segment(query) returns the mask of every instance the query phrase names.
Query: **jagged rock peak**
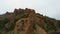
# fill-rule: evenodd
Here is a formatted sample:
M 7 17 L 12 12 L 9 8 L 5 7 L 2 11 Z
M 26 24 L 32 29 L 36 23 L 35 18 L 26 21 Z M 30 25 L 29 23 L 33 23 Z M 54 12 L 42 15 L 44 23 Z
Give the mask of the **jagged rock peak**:
M 35 13 L 35 10 L 34 9 L 30 9 L 26 8 L 24 9 L 18 8 L 20 9 L 15 9 L 14 12 L 16 14 L 26 13 L 30 14 L 31 13 Z

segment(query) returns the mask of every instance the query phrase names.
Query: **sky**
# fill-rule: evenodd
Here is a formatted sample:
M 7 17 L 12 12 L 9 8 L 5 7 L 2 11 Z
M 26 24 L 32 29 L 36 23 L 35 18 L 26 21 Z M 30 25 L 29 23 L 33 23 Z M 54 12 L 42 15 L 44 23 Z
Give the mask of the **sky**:
M 0 0 L 0 14 L 3 14 L 7 12 L 8 11 L 9 12 L 13 12 L 15 8 L 19 9 L 17 8 L 24 8 L 22 9 L 26 8 L 30 8 L 33 9 L 38 13 L 48 16 L 53 18 L 58 19 L 60 20 L 60 15 L 59 17 L 60 13 L 60 0 Z

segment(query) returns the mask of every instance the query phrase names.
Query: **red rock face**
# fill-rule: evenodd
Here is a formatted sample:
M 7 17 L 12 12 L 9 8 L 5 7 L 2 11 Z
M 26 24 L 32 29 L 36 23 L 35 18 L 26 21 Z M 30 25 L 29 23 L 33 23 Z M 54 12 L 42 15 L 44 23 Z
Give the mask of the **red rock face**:
M 40 27 L 43 27 L 44 25 L 45 24 L 43 19 L 44 19 L 43 15 L 38 14 L 40 13 L 35 13 L 35 10 L 26 8 L 27 9 L 15 9 L 14 11 L 14 15 L 9 15 L 8 17 L 10 21 L 15 19 L 14 18 L 14 17 L 18 15 L 19 17 L 20 13 L 21 15 L 24 14 L 25 14 L 29 17 L 25 18 L 22 18 L 17 21 L 16 24 L 14 31 L 14 34 L 17 34 L 18 30 L 19 32 L 24 31 L 24 34 L 30 34 L 34 31 L 32 27 L 35 25 L 33 24 L 39 24 Z M 19 34 L 21 34 L 20 32 Z M 16 17 L 16 18 L 17 18 L 17 17 Z
M 30 33 L 34 30 L 32 30 L 33 24 L 34 24 L 36 23 L 32 23 L 30 20 L 30 18 L 24 18 L 20 19 L 20 20 L 16 22 L 15 33 L 17 32 L 19 28 L 22 28 L 21 25 L 20 25 L 22 20 L 26 23 L 25 32 L 24 34 L 32 34 Z M 38 23 L 41 27 L 43 24 L 42 20 L 41 22 L 40 20 L 41 23 Z M 18 26 L 18 27 L 17 28 L 17 26 Z
M 35 10 L 26 8 L 25 10 L 25 14 L 26 13 L 30 14 L 35 13 Z
M 23 26 L 21 23 L 22 20 L 26 23 L 25 27 L 26 25 L 25 30 L 25 34 L 30 34 L 32 29 L 31 30 L 31 25 L 32 25 L 29 19 L 30 18 L 23 18 L 23 19 L 19 19 L 21 20 L 17 21 L 16 26 L 14 32 L 16 33 L 18 30 L 19 29 L 23 28 L 20 26 Z

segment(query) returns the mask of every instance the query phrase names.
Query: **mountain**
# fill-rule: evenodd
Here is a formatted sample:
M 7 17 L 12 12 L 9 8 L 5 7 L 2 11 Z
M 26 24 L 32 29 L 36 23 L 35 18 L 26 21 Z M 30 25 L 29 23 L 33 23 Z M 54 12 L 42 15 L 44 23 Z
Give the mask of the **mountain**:
M 9 12 L 4 13 L 6 14 L 0 15 L 0 34 L 51 34 L 56 33 L 54 34 L 60 33 L 60 20 L 57 20 L 53 18 L 51 18 L 47 16 L 43 16 L 42 14 L 36 13 L 34 9 L 27 9 L 29 8 L 24 9 L 18 8 L 20 9 L 15 9 L 14 12 L 11 13 Z

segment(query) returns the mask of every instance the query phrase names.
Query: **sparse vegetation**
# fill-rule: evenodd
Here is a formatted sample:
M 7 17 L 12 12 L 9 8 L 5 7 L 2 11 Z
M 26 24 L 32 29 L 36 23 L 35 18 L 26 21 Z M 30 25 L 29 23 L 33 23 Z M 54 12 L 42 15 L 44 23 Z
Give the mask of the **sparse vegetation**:
M 25 32 L 26 27 L 28 29 L 29 28 L 30 30 L 27 30 L 27 34 L 28 34 L 29 31 L 33 31 L 29 33 L 32 33 L 32 34 L 40 34 L 41 32 L 38 33 L 39 30 L 38 29 L 39 29 L 39 27 L 42 28 L 44 31 L 43 32 L 45 32 L 50 34 L 51 33 L 59 31 L 60 32 L 60 20 L 57 20 L 53 18 L 47 17 L 47 16 L 44 16 L 38 13 L 35 13 L 35 10 L 26 8 L 26 9 L 15 9 L 13 13 L 6 13 L 6 14 L 0 15 L 0 34 L 8 34 L 9 33 L 9 34 L 13 34 L 14 33 L 14 28 L 16 30 L 18 29 L 19 30 L 19 28 L 22 29 L 21 31 L 15 31 L 15 32 L 20 32 L 20 34 L 23 32 Z M 22 22 L 21 21 L 19 22 L 20 19 L 23 19 Z M 29 24 L 27 24 L 27 21 L 30 21 Z M 18 25 L 19 27 L 15 28 L 16 27 L 16 25 Z M 9 18 L 10 15 L 14 15 Z M 27 21 L 25 21 L 25 19 L 22 18 L 26 18 Z M 27 18 L 29 18 L 29 20 L 27 20 Z M 17 21 L 18 21 L 18 24 L 17 24 Z M 32 27 L 32 30 L 31 30 L 31 27 Z M 38 25 L 38 26 L 35 25 Z M 28 25 L 26 26 L 26 25 Z M 40 26 L 38 27 L 38 26 Z M 29 26 L 30 25 L 30 26 Z M 42 30 L 41 30 L 42 31 Z

